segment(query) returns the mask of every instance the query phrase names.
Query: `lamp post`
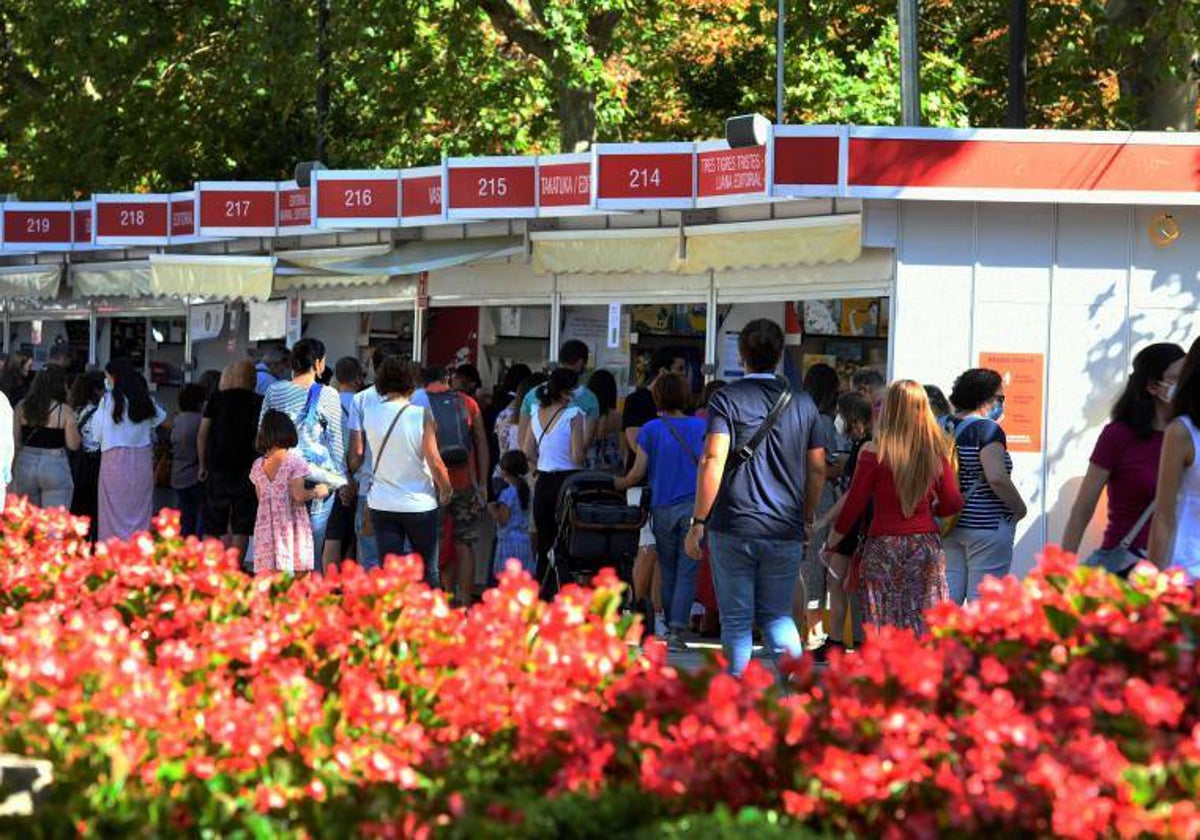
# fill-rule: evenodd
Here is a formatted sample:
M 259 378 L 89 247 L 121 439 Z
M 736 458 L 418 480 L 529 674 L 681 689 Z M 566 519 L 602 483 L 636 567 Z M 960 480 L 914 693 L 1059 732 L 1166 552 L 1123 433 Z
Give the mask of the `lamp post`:
M 917 126 L 921 124 L 919 78 L 919 57 L 917 33 L 919 16 L 917 0 L 898 0 L 898 22 L 900 49 L 900 63 L 901 113 L 903 126 Z
M 1024 128 L 1026 124 L 1027 48 L 1027 0 L 1009 0 L 1009 62 L 1007 116 L 1006 125 L 1011 128 Z
M 776 123 L 781 124 L 785 123 L 785 96 L 784 92 L 785 80 L 785 0 L 778 0 L 777 5 L 776 38 Z

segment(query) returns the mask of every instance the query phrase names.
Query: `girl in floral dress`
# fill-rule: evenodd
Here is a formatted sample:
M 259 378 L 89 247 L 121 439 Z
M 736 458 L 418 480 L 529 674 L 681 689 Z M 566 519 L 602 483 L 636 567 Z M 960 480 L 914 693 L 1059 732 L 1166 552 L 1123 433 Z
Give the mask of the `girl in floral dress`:
M 518 559 L 530 575 L 536 574 L 536 561 L 533 554 L 530 536 L 529 506 L 531 493 L 527 477 L 529 465 L 526 455 L 519 450 L 510 450 L 500 459 L 499 468 L 507 486 L 499 495 L 499 500 L 489 505 L 489 511 L 497 525 L 497 536 L 493 570 L 497 575 L 503 570 L 509 559 Z
M 307 488 L 305 479 L 310 469 L 304 459 L 294 450 L 298 443 L 298 433 L 292 420 L 284 413 L 272 410 L 264 416 L 258 437 L 257 448 L 263 455 L 253 463 L 250 476 L 258 495 L 258 510 L 254 533 L 254 574 L 311 572 L 314 564 L 314 542 L 307 502 L 328 498 L 329 487 L 321 483 Z

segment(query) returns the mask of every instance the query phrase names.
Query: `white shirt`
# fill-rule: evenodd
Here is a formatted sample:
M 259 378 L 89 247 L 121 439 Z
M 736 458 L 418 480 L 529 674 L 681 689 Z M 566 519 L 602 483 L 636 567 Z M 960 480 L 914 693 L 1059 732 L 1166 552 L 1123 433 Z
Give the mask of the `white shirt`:
M 547 434 L 543 428 L 540 416 L 541 412 L 540 407 L 536 408 L 531 417 L 531 429 L 537 448 L 537 471 L 542 472 L 556 472 L 578 470 L 581 466 L 573 460 L 571 450 L 572 423 L 574 418 L 581 416 L 583 412 L 577 405 L 571 405 L 562 411 L 557 418 L 549 421 L 551 425 Z
M 1191 580 L 1200 580 L 1200 457 L 1196 457 L 1192 465 L 1184 469 L 1176 502 L 1176 529 L 1171 553 L 1173 566 L 1184 569 Z M 1196 453 L 1200 454 L 1200 431 L 1185 414 L 1178 419 L 1189 433 Z
M 364 428 L 363 420 L 366 410 L 371 407 L 377 407 L 383 403 L 382 397 L 374 386 L 372 386 L 354 395 L 347 418 L 347 427 L 350 433 L 357 432 L 362 433 Z M 364 433 L 364 455 L 362 464 L 356 476 L 359 486 L 359 496 L 367 497 L 371 488 L 373 472 L 373 465 L 370 444 Z
M 367 498 L 368 507 L 375 510 L 402 513 L 421 513 L 437 509 L 438 503 L 435 485 L 423 451 L 424 426 L 426 413 L 424 408 L 397 400 L 379 401 L 366 405 L 363 414 L 363 431 L 374 457 L 372 482 Z M 396 424 L 384 449 L 383 442 L 394 419 L 403 408 L 403 413 Z
M 135 423 L 131 422 L 128 415 L 128 405 L 120 424 L 113 421 L 113 406 L 111 394 L 105 394 L 93 420 L 93 430 L 102 452 L 118 448 L 149 448 L 153 446 L 153 430 L 166 419 L 166 412 L 155 403 L 156 414 L 153 419 Z
M 0 485 L 6 486 L 12 482 L 12 466 L 14 455 L 14 412 L 6 396 L 0 393 Z M 4 497 L 0 493 L 0 506 L 3 506 Z

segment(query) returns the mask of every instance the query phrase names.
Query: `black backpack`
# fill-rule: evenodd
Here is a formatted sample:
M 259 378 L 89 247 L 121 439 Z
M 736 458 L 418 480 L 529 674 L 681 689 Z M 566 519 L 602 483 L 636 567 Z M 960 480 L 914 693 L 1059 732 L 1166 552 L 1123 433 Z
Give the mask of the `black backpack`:
M 446 467 L 460 467 L 468 464 L 473 445 L 468 412 L 465 399 L 453 390 L 436 393 L 427 393 L 431 413 L 435 422 L 437 440 L 440 454 Z

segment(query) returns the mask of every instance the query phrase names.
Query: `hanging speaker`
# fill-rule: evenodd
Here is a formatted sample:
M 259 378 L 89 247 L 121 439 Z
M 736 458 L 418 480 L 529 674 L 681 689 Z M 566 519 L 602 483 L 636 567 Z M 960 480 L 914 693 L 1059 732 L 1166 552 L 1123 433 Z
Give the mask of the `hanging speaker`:
M 770 135 L 771 123 L 767 118 L 757 114 L 732 117 L 726 120 L 726 138 L 730 148 L 738 148 L 765 145 Z
M 308 162 L 302 162 L 297 164 L 294 171 L 294 178 L 299 188 L 309 188 L 311 184 L 312 172 L 318 170 L 326 170 L 327 168 L 321 161 L 310 161 Z

